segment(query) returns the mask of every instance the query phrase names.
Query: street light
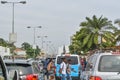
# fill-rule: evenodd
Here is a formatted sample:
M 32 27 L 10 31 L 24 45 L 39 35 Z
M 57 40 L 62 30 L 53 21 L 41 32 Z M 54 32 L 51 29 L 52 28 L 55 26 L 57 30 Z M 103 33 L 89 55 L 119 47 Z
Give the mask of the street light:
M 10 42 L 12 43 L 16 42 L 16 38 L 17 36 L 18 35 L 14 34 L 14 5 L 19 3 L 24 4 L 26 4 L 26 1 L 14 2 L 2 1 L 1 0 L 1 4 L 5 4 L 8 3 L 12 4 L 12 33 L 10 35 Z
M 49 36 L 38 36 L 38 38 L 41 38 L 41 43 L 42 47 L 41 47 L 43 50 L 43 46 L 44 40 L 43 42 L 44 38 L 47 38 Z
M 36 28 L 42 28 L 42 26 L 38 26 L 34 27 L 29 26 L 26 28 L 33 28 L 34 32 L 34 36 L 33 40 L 34 38 L 33 44 L 35 44 L 35 37 L 36 39 L 35 32 Z
M 26 4 L 26 1 L 14 2 L 1 1 L 2 5 L 3 4 L 9 3 L 12 4 L 12 33 L 14 33 L 14 5 L 19 3 L 24 4 Z
M 33 27 L 29 26 L 26 28 L 33 28 L 34 32 L 33 39 L 34 39 L 33 43 L 33 47 L 34 51 L 33 57 L 35 57 L 35 51 L 36 47 L 35 38 L 36 38 L 35 33 L 36 28 L 42 28 L 42 26 L 37 26 Z
M 46 43 L 46 53 L 48 53 L 49 49 L 48 50 L 49 44 L 52 42 L 50 41 L 45 41 Z

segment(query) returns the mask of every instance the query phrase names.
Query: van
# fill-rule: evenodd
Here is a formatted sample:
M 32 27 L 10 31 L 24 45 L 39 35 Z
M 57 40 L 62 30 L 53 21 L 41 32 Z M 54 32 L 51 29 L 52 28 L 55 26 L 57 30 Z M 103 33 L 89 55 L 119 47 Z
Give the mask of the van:
M 89 57 L 87 65 L 83 75 L 84 76 L 83 79 L 80 80 L 120 80 L 120 52 L 98 52 Z
M 80 65 L 81 67 L 80 63 L 79 56 L 74 54 L 66 54 L 62 55 L 57 55 L 56 57 L 55 64 L 56 68 L 56 72 L 55 77 L 56 75 L 56 80 L 59 80 L 60 79 L 59 68 L 60 70 L 60 65 L 62 61 L 61 57 L 62 59 L 63 55 L 67 60 L 70 59 L 72 60 L 71 65 L 72 70 L 71 73 L 72 80 L 80 80 L 80 76 L 79 78 L 80 74 Z

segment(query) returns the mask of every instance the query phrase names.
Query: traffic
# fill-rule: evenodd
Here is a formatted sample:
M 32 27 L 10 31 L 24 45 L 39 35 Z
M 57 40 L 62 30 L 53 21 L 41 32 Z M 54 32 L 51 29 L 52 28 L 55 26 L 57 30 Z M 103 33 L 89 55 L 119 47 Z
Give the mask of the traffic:
M 62 79 L 67 80 L 120 80 L 120 52 L 118 51 L 115 52 L 111 51 L 96 51 L 96 52 L 89 56 L 83 57 L 78 55 L 72 54 L 68 54 L 68 53 L 60 55 L 56 55 L 56 57 L 46 57 L 46 59 L 27 59 L 13 58 L 12 57 L 6 58 L 0 57 L 1 66 L 0 69 L 1 70 L 0 75 L 0 80 L 64 80 Z M 68 74 L 67 69 L 69 63 L 69 77 L 68 79 Z M 61 66 L 62 64 L 62 70 L 60 73 Z M 86 57 L 86 61 L 85 59 Z M 64 73 L 64 77 L 63 75 Z

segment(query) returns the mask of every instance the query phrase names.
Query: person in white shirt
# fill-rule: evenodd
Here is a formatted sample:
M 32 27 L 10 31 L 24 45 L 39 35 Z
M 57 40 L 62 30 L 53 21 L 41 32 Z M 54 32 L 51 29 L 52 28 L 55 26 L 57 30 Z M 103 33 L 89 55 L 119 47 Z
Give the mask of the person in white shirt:
M 62 73 L 61 80 L 66 80 L 66 74 L 67 64 L 66 66 L 67 60 L 64 58 L 66 57 L 62 58 L 62 63 L 60 65 L 60 69 L 62 70 L 61 75 Z

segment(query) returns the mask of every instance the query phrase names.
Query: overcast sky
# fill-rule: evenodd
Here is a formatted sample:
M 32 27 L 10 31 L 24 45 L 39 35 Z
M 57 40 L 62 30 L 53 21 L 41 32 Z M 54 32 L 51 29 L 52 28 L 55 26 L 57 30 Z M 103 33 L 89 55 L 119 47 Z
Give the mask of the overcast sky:
M 34 27 L 37 26 L 42 26 L 42 28 L 40 29 L 36 29 L 36 36 L 40 36 L 47 35 L 48 37 L 47 39 L 43 39 L 45 40 L 52 41 L 52 46 L 53 44 L 56 48 L 63 45 L 69 45 L 70 43 L 70 36 L 72 36 L 78 29 L 79 31 L 79 26 L 80 22 L 85 21 L 85 16 L 92 17 L 94 14 L 99 17 L 102 15 L 110 20 L 114 21 L 116 19 L 120 18 L 120 0 L 26 0 L 27 3 L 25 4 L 16 4 L 15 7 L 15 32 L 17 32 L 17 42 L 15 43 L 18 47 L 19 46 L 24 42 L 28 42 L 31 44 L 33 44 L 33 29 L 29 29 L 25 27 L 30 26 Z M 12 30 L 11 21 L 12 23 L 12 5 L 10 4 L 0 4 L 0 37 L 6 40 L 9 40 L 9 34 Z M 39 45 L 41 45 L 41 39 L 36 38 L 36 43 Z M 9 1 L 21 1 L 19 0 L 6 0 Z

